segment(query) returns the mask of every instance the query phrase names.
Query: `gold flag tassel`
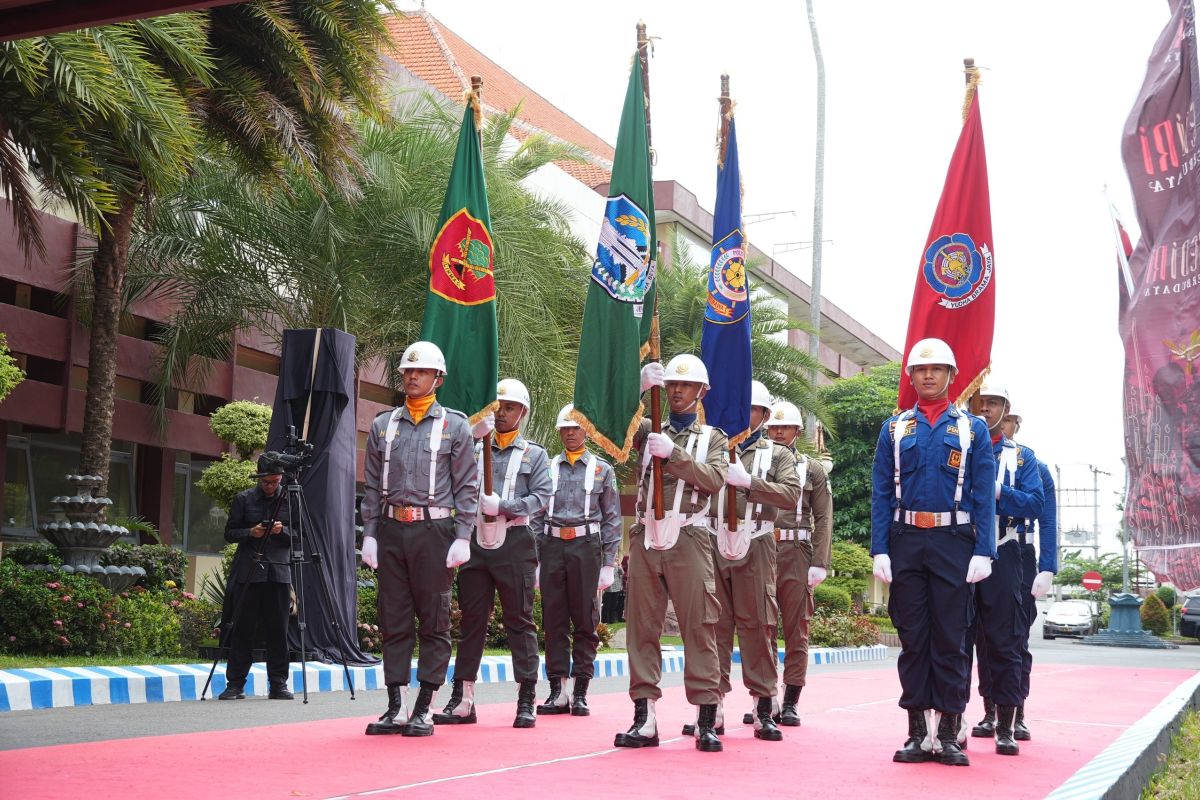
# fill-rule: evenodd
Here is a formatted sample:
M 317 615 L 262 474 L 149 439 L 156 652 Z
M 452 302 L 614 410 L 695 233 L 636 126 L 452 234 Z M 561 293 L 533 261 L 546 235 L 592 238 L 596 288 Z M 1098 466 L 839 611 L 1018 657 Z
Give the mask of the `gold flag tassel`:
M 645 404 L 640 402 L 637 410 L 626 432 L 623 446 L 618 445 L 599 432 L 591 421 L 581 412 L 577 409 L 573 409 L 568 415 L 569 418 L 578 423 L 591 439 L 602 448 L 605 452 L 619 463 L 626 463 L 632 446 L 634 436 L 645 413 Z
M 964 58 L 964 70 L 966 81 L 966 90 L 962 110 L 962 122 L 965 124 L 975 97 L 977 86 L 981 77 L 980 68 L 974 65 L 974 58 Z
M 481 101 L 481 91 L 483 83 L 482 76 L 475 75 L 471 77 L 471 88 L 465 91 L 463 99 L 464 103 L 470 105 L 474 112 L 475 127 L 477 132 L 481 132 L 483 123 L 483 115 Z

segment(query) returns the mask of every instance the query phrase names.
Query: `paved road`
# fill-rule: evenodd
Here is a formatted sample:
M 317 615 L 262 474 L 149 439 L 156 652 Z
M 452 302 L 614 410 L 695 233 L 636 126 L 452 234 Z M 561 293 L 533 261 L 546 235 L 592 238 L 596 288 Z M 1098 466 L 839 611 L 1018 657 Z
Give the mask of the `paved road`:
M 382 690 L 359 692 L 357 701 L 344 692 L 311 694 L 309 703 L 273 701 L 257 697 L 239 701 L 178 702 L 153 704 L 87 706 L 0 714 L 0 749 L 8 749 L 248 727 L 350 717 L 361 718 L 364 725 L 384 710 L 387 697 Z M 1042 640 L 1039 625 L 1030 639 L 1036 662 L 1104 666 L 1192 669 L 1200 671 L 1200 643 L 1175 650 L 1150 650 L 1089 646 L 1067 639 Z M 515 702 L 515 683 L 478 685 L 477 698 L 481 704 Z M 813 667 L 814 673 L 849 672 L 895 666 L 896 648 L 891 649 L 888 660 Z M 593 693 L 626 692 L 627 677 L 594 680 Z M 663 676 L 663 687 L 681 685 L 682 673 L 669 673 Z M 486 713 L 512 713 L 507 709 L 488 709 Z M 539 685 L 539 701 L 544 697 L 546 684 Z M 449 691 L 444 687 L 439 697 L 443 703 Z

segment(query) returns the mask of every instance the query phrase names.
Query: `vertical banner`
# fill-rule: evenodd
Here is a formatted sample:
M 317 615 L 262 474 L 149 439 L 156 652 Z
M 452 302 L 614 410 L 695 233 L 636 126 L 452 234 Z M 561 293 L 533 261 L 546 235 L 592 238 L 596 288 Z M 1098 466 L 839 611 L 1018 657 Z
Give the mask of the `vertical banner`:
M 958 364 L 958 376 L 951 388 L 951 398 L 963 402 L 978 386 L 989 367 L 995 315 L 995 288 L 988 176 L 977 86 L 978 72 L 972 72 L 967 94 L 965 117 L 918 270 L 904 353 L 905 362 L 914 343 L 925 338 L 939 338 L 950 344 Z M 901 380 L 898 404 L 903 410 L 915 406 L 916 393 L 909 382 Z
M 471 92 L 460 131 L 456 153 L 429 260 L 430 275 L 421 338 L 439 346 L 447 361 L 447 375 L 437 397 L 442 405 L 462 411 L 474 422 L 496 408 L 496 387 L 498 379 L 498 345 L 494 273 L 494 249 L 480 143 L 481 112 L 478 95 Z
M 635 52 L 620 122 L 611 181 L 586 300 L 577 367 L 572 416 L 609 455 L 623 463 L 628 458 L 632 437 L 644 410 L 639 396 L 641 360 L 653 312 L 651 288 L 656 245 L 650 156 L 646 127 L 646 113 L 641 64 Z
M 1200 226 L 1196 169 L 1199 164 L 1196 111 L 1197 64 L 1194 11 L 1192 0 L 1171 0 L 1171 18 L 1150 55 L 1146 79 L 1125 126 L 1122 148 L 1142 236 L 1129 259 L 1130 287 L 1123 285 L 1119 328 L 1125 349 L 1125 441 L 1128 473 L 1125 524 L 1141 559 L 1157 577 L 1185 591 L 1200 587 L 1200 362 Z
M 727 136 L 718 160 L 716 200 L 713 227 L 707 301 L 702 332 L 701 357 L 708 370 L 711 386 L 703 401 L 706 422 L 726 433 L 733 445 L 749 435 L 752 369 L 750 327 L 749 282 L 745 262 L 741 206 L 741 184 L 734 119 L 729 115 Z

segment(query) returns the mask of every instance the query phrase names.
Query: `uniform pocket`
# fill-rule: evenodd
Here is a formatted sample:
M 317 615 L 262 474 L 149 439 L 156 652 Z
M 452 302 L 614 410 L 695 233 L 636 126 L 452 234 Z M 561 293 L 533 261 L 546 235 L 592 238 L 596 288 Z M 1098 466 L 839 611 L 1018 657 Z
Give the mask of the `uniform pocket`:
M 767 583 L 762 598 L 763 605 L 760 611 L 760 617 L 767 626 L 773 626 L 777 624 L 779 619 L 779 607 L 777 597 L 777 589 L 775 583 Z
M 715 624 L 719 621 L 721 613 L 721 605 L 716 593 L 716 583 L 715 578 L 712 580 L 704 580 L 705 595 L 704 600 L 704 624 Z
M 451 626 L 451 604 L 452 590 L 438 593 L 435 597 L 436 615 L 434 629 L 434 633 L 448 633 Z

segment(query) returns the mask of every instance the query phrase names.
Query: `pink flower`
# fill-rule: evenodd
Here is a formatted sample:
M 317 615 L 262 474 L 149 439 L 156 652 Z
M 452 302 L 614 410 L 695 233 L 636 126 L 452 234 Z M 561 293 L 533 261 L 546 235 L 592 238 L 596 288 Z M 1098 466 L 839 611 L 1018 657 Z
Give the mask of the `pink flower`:
M 62 602 L 70 602 L 73 598 L 69 595 L 64 595 L 60 598 Z
M 127 629 L 132 627 L 131 624 L 132 623 L 126 622 L 124 624 L 123 622 L 123 627 Z
M 10 635 L 9 637 L 9 641 L 11 642 L 15 642 L 18 638 L 14 635 Z
M 99 624 L 99 629 L 102 631 L 106 630 L 106 626 L 103 622 Z
M 54 620 L 53 624 L 57 627 L 62 627 L 63 625 L 62 621 L 60 620 Z
M 80 602 L 77 602 L 76 604 L 77 608 L 84 608 L 84 603 Z
M 61 583 L 55 582 L 49 582 L 44 585 L 48 588 L 52 589 L 56 589 L 60 588 Z
M 172 600 L 170 604 L 173 607 L 178 607 L 182 604 L 180 602 L 176 600 Z

